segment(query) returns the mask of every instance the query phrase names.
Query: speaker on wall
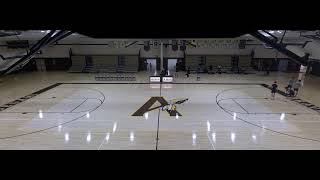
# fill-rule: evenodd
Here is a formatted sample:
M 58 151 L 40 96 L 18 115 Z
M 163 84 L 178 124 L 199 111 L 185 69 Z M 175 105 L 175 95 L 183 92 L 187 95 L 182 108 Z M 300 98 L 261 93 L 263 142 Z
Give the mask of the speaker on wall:
M 149 51 L 150 49 L 150 41 L 144 41 L 144 49 L 145 51 Z
M 245 49 L 246 41 L 247 40 L 240 40 L 239 43 L 239 49 Z
M 255 52 L 253 49 L 250 54 L 251 58 L 254 58 Z
M 173 51 L 177 51 L 178 49 L 178 41 L 176 40 L 172 40 L 172 49 Z
M 181 51 L 185 51 L 186 49 L 186 44 L 185 40 L 182 40 L 181 42 L 180 49 Z

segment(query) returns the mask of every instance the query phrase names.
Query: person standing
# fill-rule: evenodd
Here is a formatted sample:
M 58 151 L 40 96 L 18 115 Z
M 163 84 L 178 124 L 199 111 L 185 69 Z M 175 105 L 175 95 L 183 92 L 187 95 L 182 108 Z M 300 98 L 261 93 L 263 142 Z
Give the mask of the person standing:
M 301 80 L 298 80 L 298 82 L 295 82 L 293 86 L 293 87 L 295 94 L 294 96 L 297 96 L 298 95 L 299 87 L 300 89 L 302 85 Z
M 270 67 L 267 63 L 266 70 L 266 75 L 269 75 L 270 73 Z
M 222 74 L 222 66 L 219 65 L 217 68 L 217 72 L 218 74 Z
M 312 66 L 310 66 L 308 72 L 308 74 L 312 74 Z
M 275 95 L 277 91 L 278 86 L 276 81 L 272 84 L 271 89 L 271 94 L 273 101 L 275 99 Z
M 211 64 L 209 67 L 209 70 L 212 74 L 213 68 L 213 66 Z
M 295 82 L 294 77 L 293 77 L 289 80 L 288 84 L 288 88 L 292 88 Z
M 292 89 L 295 82 L 294 77 L 293 77 L 289 80 L 288 85 L 289 86 L 285 87 L 287 94 L 291 94 L 289 93 L 291 89 Z
M 150 61 L 149 66 L 149 70 L 151 74 L 152 72 L 152 65 Z
M 189 77 L 190 73 L 190 67 L 188 67 L 187 70 L 186 76 Z
M 200 63 L 197 69 L 197 81 L 201 80 L 200 79 L 201 68 L 201 64 Z

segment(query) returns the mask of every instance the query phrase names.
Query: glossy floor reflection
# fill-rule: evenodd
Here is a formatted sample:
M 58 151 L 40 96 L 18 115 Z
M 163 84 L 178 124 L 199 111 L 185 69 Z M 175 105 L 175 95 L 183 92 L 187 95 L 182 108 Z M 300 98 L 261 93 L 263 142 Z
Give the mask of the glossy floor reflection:
M 270 99 L 270 90 L 258 85 L 199 84 L 180 84 L 164 85 L 136 84 L 63 84 L 26 101 L 0 112 L 0 149 L 94 149 L 98 150 L 117 149 L 148 149 L 152 150 L 181 149 L 207 149 L 211 150 L 230 149 L 320 149 L 320 114 L 288 99 L 278 94 L 275 100 Z M 177 106 L 177 110 L 183 116 L 171 116 L 165 111 L 153 110 L 141 116 L 130 116 L 153 96 L 162 96 L 168 100 L 178 98 L 189 98 L 188 102 Z

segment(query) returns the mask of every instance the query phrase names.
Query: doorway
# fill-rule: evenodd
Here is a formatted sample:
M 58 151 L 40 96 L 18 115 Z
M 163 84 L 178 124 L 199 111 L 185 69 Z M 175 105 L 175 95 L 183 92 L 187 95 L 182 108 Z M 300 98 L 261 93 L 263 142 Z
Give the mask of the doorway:
M 167 68 L 169 75 L 171 75 L 175 73 L 176 71 L 177 59 L 168 59 Z
M 151 74 L 155 73 L 157 68 L 157 59 L 147 59 L 147 71 Z

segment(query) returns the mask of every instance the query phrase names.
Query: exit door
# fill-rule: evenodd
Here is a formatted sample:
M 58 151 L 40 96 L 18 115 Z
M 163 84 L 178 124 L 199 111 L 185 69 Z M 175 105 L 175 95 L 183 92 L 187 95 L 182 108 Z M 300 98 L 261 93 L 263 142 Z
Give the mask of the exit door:
M 150 73 L 155 73 L 157 68 L 157 59 L 147 59 L 147 71 Z
M 168 59 L 167 62 L 168 60 L 167 65 L 167 70 L 168 70 L 170 75 L 176 72 L 177 59 Z

